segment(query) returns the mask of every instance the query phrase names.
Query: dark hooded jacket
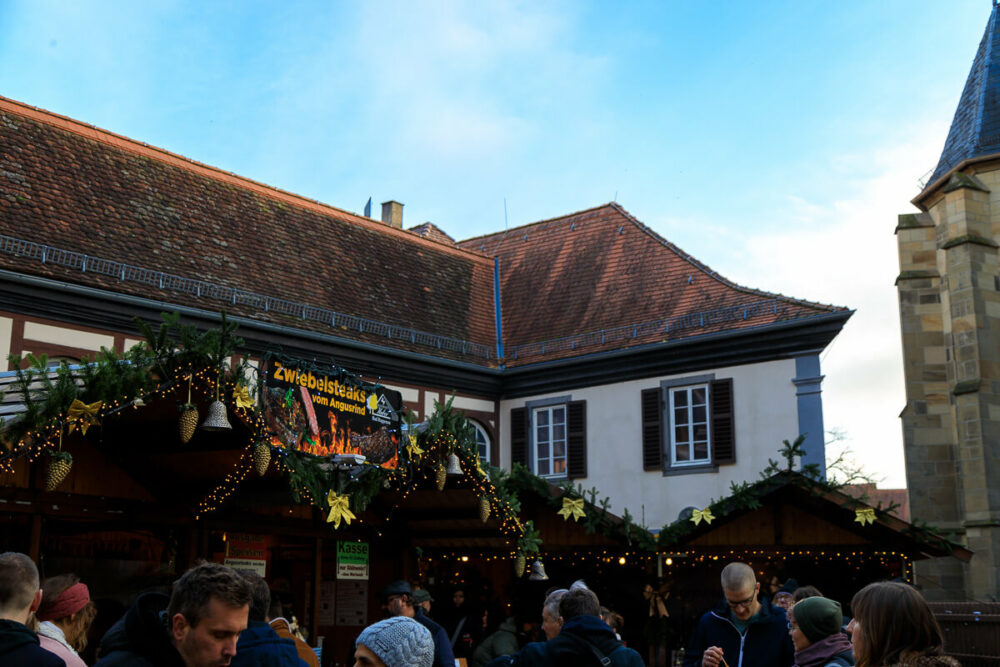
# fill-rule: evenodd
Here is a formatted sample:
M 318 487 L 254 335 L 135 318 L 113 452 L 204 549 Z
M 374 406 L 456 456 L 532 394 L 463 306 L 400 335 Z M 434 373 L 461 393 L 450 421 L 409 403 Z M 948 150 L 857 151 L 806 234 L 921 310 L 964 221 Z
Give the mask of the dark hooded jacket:
M 609 667 L 644 667 L 644 662 L 635 650 L 625 647 L 616 637 L 613 630 L 596 616 L 578 615 L 567 620 L 557 636 L 547 642 L 534 642 L 527 645 L 517 654 L 496 659 L 490 663 L 490 667 L 509 666 L 514 667 L 601 667 L 601 659 L 606 657 L 610 660 Z
M 728 604 L 723 600 L 718 607 L 702 616 L 685 653 L 684 667 L 700 667 L 704 652 L 708 647 L 715 646 L 722 648 L 726 662 L 733 667 L 790 667 L 794 660 L 794 646 L 788 633 L 787 619 L 784 611 L 768 602 L 761 602 L 761 612 L 750 622 L 745 635 L 741 635 L 730 619 Z
M 508 617 L 499 627 L 496 631 L 485 638 L 475 650 L 470 663 L 470 667 L 485 667 L 492 660 L 500 656 L 516 653 L 519 647 L 516 623 L 514 617 Z
M 167 595 L 160 593 L 146 593 L 139 596 L 123 617 L 110 628 L 101 641 L 99 655 L 103 656 L 94 667 L 184 667 L 184 663 L 180 655 L 174 647 L 167 630 L 166 610 L 169 600 Z
M 307 667 L 306 663 L 300 659 L 295 642 L 291 640 L 282 638 L 266 623 L 260 621 L 250 621 L 246 630 L 240 635 L 236 648 L 236 654 L 230 663 L 232 667 Z
M 0 620 L 0 663 L 5 667 L 66 667 L 63 659 L 40 647 L 38 636 L 24 624 L 8 620 Z

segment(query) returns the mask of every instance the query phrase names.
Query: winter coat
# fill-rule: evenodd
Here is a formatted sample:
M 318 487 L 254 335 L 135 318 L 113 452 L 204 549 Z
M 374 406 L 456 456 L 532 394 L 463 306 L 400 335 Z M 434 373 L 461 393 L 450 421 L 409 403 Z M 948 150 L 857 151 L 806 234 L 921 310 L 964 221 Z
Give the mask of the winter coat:
M 320 667 L 318 657 L 311 647 L 292 633 L 288 621 L 280 617 L 271 620 L 270 625 L 280 637 L 292 640 L 296 646 L 299 658 L 310 667 Z
M 236 655 L 231 659 L 230 667 L 306 667 L 306 663 L 300 659 L 294 642 L 288 639 L 281 638 L 268 624 L 262 621 L 250 621 L 246 630 L 240 634 L 236 647 Z
M 519 645 L 515 620 L 511 617 L 506 619 L 495 632 L 486 637 L 480 645 L 475 649 L 470 663 L 470 667 L 486 667 L 489 662 L 500 656 L 513 654 L 518 651 Z
M 761 610 L 748 626 L 745 634 L 741 635 L 730 619 L 728 605 L 724 599 L 720 605 L 702 616 L 685 653 L 684 667 L 701 667 L 704 651 L 711 646 L 722 647 L 726 663 L 732 667 L 788 667 L 793 664 L 794 646 L 788 633 L 787 619 L 783 610 L 768 603 L 761 603 Z
M 601 657 L 610 659 L 610 667 L 645 667 L 642 659 L 635 650 L 625 647 L 615 636 L 614 631 L 596 616 L 578 615 L 566 621 L 558 635 L 549 641 L 528 643 L 520 653 L 496 659 L 490 663 L 490 667 L 601 667 Z
M 99 654 L 101 658 L 94 667 L 185 667 L 180 655 L 174 647 L 167 629 L 166 609 L 169 599 L 167 595 L 159 593 L 146 593 L 139 596 L 123 617 L 110 628 L 101 641 Z
M 40 646 L 64 660 L 66 667 L 86 667 L 86 665 L 75 650 L 66 642 L 65 635 L 61 628 L 49 621 L 45 621 L 39 624 L 38 631 Z
M 415 611 L 414 620 L 418 622 L 426 628 L 431 634 L 435 647 L 433 667 L 454 667 L 455 661 L 451 647 L 449 638 L 443 627 L 425 615 L 420 607 L 415 607 Z
M 56 655 L 41 647 L 38 636 L 24 624 L 8 620 L 0 620 L 0 663 L 5 667 L 65 667 L 65 661 Z

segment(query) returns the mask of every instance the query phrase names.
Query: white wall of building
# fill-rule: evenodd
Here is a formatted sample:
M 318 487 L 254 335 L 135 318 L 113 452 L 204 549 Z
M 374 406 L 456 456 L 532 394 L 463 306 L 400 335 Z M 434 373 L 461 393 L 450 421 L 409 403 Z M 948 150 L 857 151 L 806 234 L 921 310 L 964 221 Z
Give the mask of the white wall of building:
M 602 497 L 611 497 L 610 511 L 620 515 L 626 507 L 639 522 L 644 516 L 647 527 L 658 528 L 676 519 L 682 509 L 689 506 L 705 507 L 711 499 L 729 495 L 730 482 L 757 481 L 769 458 L 777 459 L 782 440 L 793 440 L 798 434 L 796 390 L 792 380 L 795 376 L 795 360 L 789 359 L 610 384 L 568 391 L 501 401 L 500 414 L 502 428 L 501 465 L 507 469 L 511 465 L 509 424 L 511 409 L 521 407 L 528 401 L 568 395 L 573 400 L 587 400 L 587 477 L 574 480 L 585 488 L 596 487 Z M 659 381 L 713 373 L 716 379 L 732 378 L 736 442 L 736 464 L 719 466 L 717 471 L 664 476 L 661 471 L 642 471 L 640 390 L 661 386 Z

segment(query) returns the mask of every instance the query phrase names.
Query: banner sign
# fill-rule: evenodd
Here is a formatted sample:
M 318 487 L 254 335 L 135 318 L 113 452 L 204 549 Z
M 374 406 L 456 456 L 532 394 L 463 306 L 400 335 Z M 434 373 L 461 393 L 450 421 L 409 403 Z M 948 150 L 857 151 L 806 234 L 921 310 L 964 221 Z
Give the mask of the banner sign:
M 266 577 L 267 548 L 265 539 L 261 536 L 245 534 L 229 534 L 226 542 L 224 564 L 238 571 L 247 571 L 255 573 L 262 577 Z
M 390 469 L 397 466 L 402 398 L 399 392 L 381 387 L 363 388 L 344 381 L 342 376 L 330 376 L 311 370 L 303 370 L 272 360 L 264 375 L 263 398 L 264 417 L 273 445 L 297 449 L 318 456 L 329 456 L 337 454 L 362 454 L 368 461 Z
M 367 580 L 369 576 L 369 544 L 361 542 L 337 541 L 337 579 L 360 579 Z

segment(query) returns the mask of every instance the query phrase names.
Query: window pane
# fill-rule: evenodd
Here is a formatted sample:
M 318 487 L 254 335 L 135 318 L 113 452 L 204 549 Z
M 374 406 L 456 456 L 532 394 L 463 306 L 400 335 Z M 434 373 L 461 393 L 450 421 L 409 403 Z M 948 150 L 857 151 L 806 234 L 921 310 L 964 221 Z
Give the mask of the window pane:
M 675 448 L 675 460 L 679 462 L 689 460 L 689 450 L 687 445 L 680 445 Z
M 566 450 L 565 441 L 555 441 L 553 444 L 553 457 L 566 457 Z
M 686 390 L 680 390 L 673 393 L 675 407 L 686 407 L 688 403 L 688 396 Z
M 688 432 L 688 428 L 685 426 L 675 426 L 674 443 L 685 443 L 689 440 Z
M 696 405 L 704 405 L 706 402 L 706 387 L 698 387 L 691 390 L 692 398 L 692 403 Z
M 565 408 L 561 407 L 557 408 L 553 408 L 552 413 L 552 419 L 553 423 L 561 424 L 565 423 Z
M 536 442 L 547 442 L 549 438 L 548 433 L 548 427 L 539 426 L 536 430 Z
M 566 471 L 566 463 L 565 459 L 558 459 L 553 461 L 553 473 L 558 474 L 564 474 Z
M 677 424 L 684 424 L 688 423 L 688 412 L 686 408 L 679 408 L 674 410 L 674 422 Z
M 549 457 L 549 444 L 546 442 L 540 442 L 538 445 L 538 459 L 545 459 Z
M 552 440 L 561 440 L 565 439 L 565 425 L 557 423 L 553 425 L 552 430 Z
M 539 426 L 548 425 L 549 421 L 549 414 L 548 410 L 540 410 L 535 413 L 536 417 L 536 422 Z
M 708 435 L 707 424 L 696 424 L 693 428 L 693 439 L 696 441 L 707 441 Z
M 538 460 L 538 475 L 549 475 L 549 462 L 546 458 L 545 460 Z
M 694 458 L 697 460 L 708 460 L 708 442 L 696 442 L 694 445 Z
M 705 406 L 695 406 L 692 411 L 692 417 L 693 421 L 698 422 L 706 422 L 706 414 L 707 414 Z

